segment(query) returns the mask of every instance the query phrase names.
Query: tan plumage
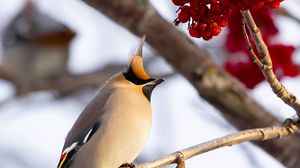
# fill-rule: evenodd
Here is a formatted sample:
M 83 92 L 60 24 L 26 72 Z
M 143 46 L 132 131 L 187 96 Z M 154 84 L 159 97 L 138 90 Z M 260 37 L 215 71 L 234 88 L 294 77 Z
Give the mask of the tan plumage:
M 87 106 L 78 118 L 68 134 L 63 149 L 63 153 L 58 168 L 117 168 L 126 163 L 131 163 L 135 159 L 142 149 L 148 136 L 151 126 L 151 115 L 150 97 L 152 89 L 164 80 L 160 79 L 153 79 L 144 71 L 142 59 L 141 50 L 144 39 L 142 39 L 137 55 L 133 56 L 130 62 L 130 66 L 126 72 L 117 74 L 110 78 L 102 87 L 99 93 Z

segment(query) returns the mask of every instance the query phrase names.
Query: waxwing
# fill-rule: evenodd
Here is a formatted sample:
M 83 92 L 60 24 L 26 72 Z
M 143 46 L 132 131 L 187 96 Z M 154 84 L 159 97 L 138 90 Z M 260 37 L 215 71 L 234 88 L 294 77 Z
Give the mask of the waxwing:
M 151 121 L 152 115 L 150 101 L 152 89 L 165 80 L 151 78 L 144 70 L 142 54 L 142 49 L 145 38 L 144 35 L 140 43 L 136 53 L 131 57 L 128 69 L 124 72 L 117 73 L 108 80 L 101 88 L 97 96 L 87 105 L 74 124 L 67 136 L 63 148 L 60 160 L 57 167 L 60 168 L 109 168 L 130 167 L 135 165 L 131 164 L 141 151 L 147 139 L 151 126 Z

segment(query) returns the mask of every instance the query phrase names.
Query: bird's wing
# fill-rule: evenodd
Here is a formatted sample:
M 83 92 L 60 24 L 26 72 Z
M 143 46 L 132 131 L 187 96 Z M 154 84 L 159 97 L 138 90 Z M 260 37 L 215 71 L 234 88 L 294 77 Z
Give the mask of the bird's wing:
M 106 86 L 104 85 L 97 96 L 89 103 L 80 115 L 69 132 L 66 138 L 66 139 L 62 152 L 59 163 L 57 167 L 60 168 L 68 168 L 76 153 L 93 135 L 100 126 L 101 124 L 99 120 L 103 114 L 103 107 L 105 104 L 107 100 L 110 95 L 110 89 Z
M 99 124 L 98 122 L 87 132 L 86 132 L 79 137 L 78 141 L 75 142 L 70 146 L 65 149 L 64 150 L 61 155 L 60 160 L 58 164 L 57 168 L 66 168 L 70 167 L 72 161 L 76 153 L 85 143 L 89 141 L 89 140 L 97 130 L 99 128 Z
M 97 122 L 100 126 L 99 117 L 100 119 L 103 114 L 103 108 L 105 104 L 111 93 L 111 91 L 108 87 L 110 86 L 104 85 L 97 96 L 87 105 L 83 111 L 79 116 L 70 130 L 66 138 L 64 146 L 62 151 L 73 144 L 74 142 L 78 141 L 88 133 Z

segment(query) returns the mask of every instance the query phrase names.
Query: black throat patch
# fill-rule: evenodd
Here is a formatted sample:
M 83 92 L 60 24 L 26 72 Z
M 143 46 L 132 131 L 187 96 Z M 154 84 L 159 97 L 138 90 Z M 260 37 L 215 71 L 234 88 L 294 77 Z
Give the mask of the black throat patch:
M 151 97 L 152 92 L 155 87 L 155 85 L 145 85 L 142 89 L 143 93 L 150 103 Z
M 152 81 L 156 79 L 150 78 L 146 80 L 140 78 L 134 74 L 134 71 L 133 73 L 131 66 L 127 71 L 123 73 L 124 77 L 129 81 L 137 85 L 142 85 Z

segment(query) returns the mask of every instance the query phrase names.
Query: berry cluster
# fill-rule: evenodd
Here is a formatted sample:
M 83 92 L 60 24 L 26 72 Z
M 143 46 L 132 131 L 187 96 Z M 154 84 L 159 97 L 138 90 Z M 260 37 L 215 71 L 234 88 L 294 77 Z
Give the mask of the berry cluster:
M 228 15 L 231 9 L 236 8 L 236 6 L 239 10 L 254 9 L 258 9 L 266 5 L 272 8 L 278 8 L 282 0 L 171 0 L 176 6 L 180 6 L 178 10 L 178 16 L 175 20 L 174 23 L 176 26 L 181 23 L 185 23 L 188 22 L 188 27 L 189 33 L 192 37 L 201 38 L 201 36 L 204 40 L 208 40 L 217 35 L 221 32 L 221 28 L 227 25 L 228 19 Z
M 224 3 L 221 5 L 219 0 L 172 0 L 175 5 L 180 6 L 178 13 L 178 18 L 176 18 L 174 22 L 176 26 L 180 23 L 184 23 L 189 22 L 188 30 L 189 28 L 189 33 L 192 37 L 201 38 L 208 40 L 212 38 L 213 36 L 217 36 L 221 31 L 221 27 L 227 26 L 227 20 L 225 16 L 229 13 L 229 6 Z

